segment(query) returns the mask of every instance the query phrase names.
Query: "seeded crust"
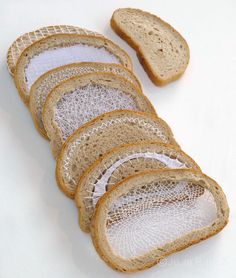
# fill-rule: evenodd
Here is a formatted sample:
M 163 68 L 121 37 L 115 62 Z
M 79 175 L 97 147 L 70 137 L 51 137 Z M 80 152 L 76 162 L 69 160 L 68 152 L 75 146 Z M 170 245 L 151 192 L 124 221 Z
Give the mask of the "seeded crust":
M 102 63 L 84 62 L 66 65 L 56 68 L 47 72 L 37 79 L 37 80 L 32 86 L 30 91 L 30 95 L 29 106 L 34 123 L 36 128 L 42 136 L 48 139 L 46 132 L 43 125 L 42 118 L 42 111 L 45 100 L 46 97 L 53 88 L 59 84 L 59 83 L 75 76 L 79 76 L 86 73 L 99 72 L 109 72 L 117 74 L 124 77 L 131 82 L 142 91 L 141 85 L 139 81 L 135 75 L 128 69 L 122 66 L 117 64 Z M 41 110 L 40 114 L 38 111 Z
M 94 185 L 97 180 L 101 177 L 101 173 L 103 173 L 117 161 L 135 153 L 143 153 L 148 152 L 164 154 L 170 157 L 186 164 L 187 168 L 189 168 L 201 171 L 196 162 L 180 149 L 174 146 L 157 142 L 145 141 L 147 142 L 127 144 L 121 147 L 116 147 L 94 162 L 83 175 L 79 182 L 76 190 L 75 199 L 76 204 L 79 210 L 79 221 L 81 229 L 85 232 L 90 232 L 90 228 L 91 220 L 94 210 L 92 203 L 92 196 L 95 188 Z M 107 191 L 109 189 L 126 178 L 139 172 L 151 169 L 161 169 L 166 167 L 166 165 L 155 159 L 146 159 L 138 157 L 140 158 L 130 160 L 124 163 L 112 173 L 107 184 Z
M 161 119 L 154 116 L 147 115 L 146 113 L 126 110 L 117 110 L 112 112 L 106 113 L 85 124 L 72 134 L 63 145 L 57 160 L 56 173 L 57 182 L 60 189 L 70 198 L 74 198 L 76 187 L 83 173 L 100 157 L 113 148 L 116 147 L 131 143 L 146 141 L 157 141 L 167 143 L 173 145 L 178 146 L 168 125 Z
M 51 148 L 54 156 L 56 159 L 60 151 L 62 146 L 65 141 L 63 138 L 62 133 L 58 125 L 55 120 L 55 112 L 58 102 L 67 94 L 69 94 L 79 88 L 81 88 L 89 84 L 95 84 L 107 86 L 107 87 L 121 90 L 127 95 L 131 96 L 136 104 L 139 110 L 148 114 L 152 114 L 157 117 L 155 109 L 145 95 L 136 87 L 130 82 L 124 78 L 114 74 L 110 73 L 106 73 L 96 72 L 74 77 L 61 83 L 51 91 L 47 98 L 43 108 L 42 118 L 45 129 L 50 140 Z
M 25 49 L 21 54 L 17 62 L 14 75 L 14 80 L 19 93 L 23 101 L 24 101 L 27 106 L 29 102 L 29 91 L 27 87 L 25 71 L 31 59 L 35 56 L 46 50 L 48 50 L 62 47 L 71 46 L 78 44 L 91 45 L 98 48 L 102 48 L 103 47 L 107 50 L 112 54 L 116 56 L 123 66 L 131 70 L 132 70 L 132 63 L 130 58 L 127 53 L 118 46 L 111 41 L 103 37 L 98 37 L 90 35 L 68 34 L 54 34 L 56 35 L 49 36 L 45 38 L 35 42 Z
M 197 171 L 191 170 L 177 169 L 179 170 L 151 170 L 129 177 L 109 190 L 98 202 L 93 219 L 92 220 L 91 232 L 93 243 L 100 257 L 111 267 L 116 270 L 123 272 L 135 272 L 149 268 L 158 263 L 164 258 L 174 253 L 182 250 L 190 246 L 208 238 L 218 233 L 225 227 L 228 222 L 229 213 L 229 209 L 226 198 L 220 186 L 213 180 L 207 176 Z M 184 180 L 192 181 L 207 189 L 212 193 L 216 203 L 217 209 L 217 220 L 211 225 L 204 228 L 193 231 L 177 239 L 166 244 L 160 249 L 156 249 L 139 257 L 136 257 L 131 260 L 127 260 L 115 254 L 112 250 L 112 246 L 109 245 L 106 234 L 106 222 L 108 210 L 118 197 L 127 192 L 132 188 L 139 184 L 146 184 L 152 181 L 165 180 L 179 181 L 184 178 Z
M 155 15 L 149 13 L 138 9 L 125 8 L 123 9 L 117 9 L 113 14 L 111 20 L 111 26 L 115 32 L 131 46 L 137 52 L 137 56 L 140 62 L 154 84 L 161 86 L 178 79 L 184 72 L 189 62 L 190 53 L 189 52 L 189 48 L 184 38 L 170 25 Z M 166 37 L 166 29 L 169 33 L 169 43 L 172 48 L 172 53 L 173 57 L 177 55 L 183 54 L 182 59 L 179 55 L 178 65 L 173 63 L 174 59 L 165 60 L 167 55 L 166 52 L 169 46 L 167 43 L 164 45 L 163 31 Z M 169 74 L 164 71 L 160 71 L 161 68 L 166 68 L 168 71 L 171 66 L 172 74 Z M 181 45 L 181 49 L 173 48 L 173 42 Z M 132 17 L 132 15 L 139 17 L 137 22 Z M 150 45 L 153 39 L 155 42 L 155 47 Z M 131 21 L 123 23 L 124 18 Z M 132 30 L 132 26 L 135 26 L 136 32 Z M 152 22 L 152 28 L 148 25 Z M 138 39 L 134 37 L 137 35 Z M 154 53 L 152 58 L 152 52 Z
M 78 27 L 74 26 L 66 25 L 56 25 L 54 26 L 47 26 L 28 33 L 26 33 L 17 38 L 12 44 L 8 50 L 7 55 L 7 63 L 9 71 L 11 75 L 14 75 L 15 67 L 18 59 L 23 51 L 30 45 L 36 41 L 54 34 L 74 34 L 91 35 L 103 37 L 103 35 L 99 34 L 99 33 Z

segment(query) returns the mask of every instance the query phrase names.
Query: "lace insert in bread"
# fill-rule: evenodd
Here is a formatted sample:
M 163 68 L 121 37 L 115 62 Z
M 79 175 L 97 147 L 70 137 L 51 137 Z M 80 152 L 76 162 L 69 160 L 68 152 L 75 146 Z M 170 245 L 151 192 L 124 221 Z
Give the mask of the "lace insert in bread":
M 176 144 L 171 131 L 167 124 L 159 118 L 156 119 L 139 112 L 129 111 L 117 111 L 108 113 L 97 118 L 74 133 L 64 145 L 57 162 L 57 180 L 60 187 L 66 195 L 73 198 L 74 196 L 77 185 L 83 173 L 100 157 L 113 148 L 129 143 L 141 142 L 149 140 L 173 144 Z
M 30 100 L 29 104 L 31 113 L 36 127 L 39 132 L 45 137 L 47 137 L 46 132 L 43 125 L 42 118 L 42 112 L 43 106 L 49 93 L 60 83 L 69 79 L 76 76 L 82 75 L 87 73 L 98 72 L 109 72 L 124 77 L 132 83 L 137 87 L 141 89 L 141 85 L 133 73 L 129 70 L 117 64 L 97 63 L 84 62 L 80 63 L 76 63 L 60 67 L 52 70 L 46 73 L 39 78 L 34 84 L 31 88 L 30 95 Z
M 79 218 L 81 229 L 86 232 L 90 232 L 90 222 L 96 205 L 99 199 L 113 186 L 133 174 L 150 169 L 173 168 L 173 169 L 184 168 L 190 168 L 200 170 L 197 164 L 188 156 L 182 151 L 173 146 L 161 143 L 147 142 L 142 143 L 130 144 L 111 150 L 109 153 L 105 154 L 103 158 L 96 161 L 83 176 L 78 185 L 75 198 L 76 203 L 79 209 L 80 218 Z
M 144 172 L 138 175 L 128 178 L 110 190 L 100 199 L 96 208 L 92 226 L 92 235 L 94 244 L 101 257 L 113 267 L 121 271 L 137 271 L 151 266 L 159 261 L 167 255 L 185 248 L 215 234 L 221 230 L 227 223 L 229 210 L 224 194 L 219 186 L 212 180 L 199 172 L 191 170 L 160 170 L 154 171 Z
M 50 70 L 57 67 L 77 62 L 81 62 L 85 61 L 90 62 L 116 63 L 119 64 L 120 62 L 117 57 L 108 51 L 104 48 L 98 48 L 94 46 L 88 45 L 79 44 L 76 45 L 58 48 L 51 50 L 46 50 L 31 59 L 30 62 L 25 69 L 26 81 L 27 87 L 30 91 L 32 85 L 41 75 Z
M 39 29 L 25 34 L 17 38 L 10 47 L 7 54 L 7 62 L 9 70 L 9 71 L 12 75 L 14 72 L 17 61 L 23 51 L 29 46 L 33 43 L 43 38 L 50 36 L 54 34 L 82 34 L 87 35 L 102 36 L 101 34 L 81 28 L 75 26 L 63 25 L 58 25 L 56 26 L 49 26 L 43 27 Z
M 82 125 L 87 122 L 95 118 L 100 115 L 110 111 L 122 109 L 133 110 L 139 110 L 137 105 L 131 96 L 120 90 L 101 85 L 89 84 L 85 86 L 63 96 L 57 104 L 55 115 L 55 119 L 61 131 L 64 142 L 72 133 Z
M 74 34 L 54 34 L 54 35 L 46 37 L 32 44 L 22 52 L 17 62 L 14 77 L 15 82 L 20 95 L 25 103 L 28 104 L 29 100 L 29 95 L 30 89 L 35 81 L 43 74 L 52 69 L 65 65 L 78 62 L 103 62 L 120 64 L 128 69 L 132 69 L 132 64 L 129 55 L 117 45 L 111 41 L 101 36 Z
M 43 108 L 43 120 L 44 126 L 51 144 L 52 151 L 55 158 L 57 158 L 62 146 L 68 137 L 77 129 L 84 124 L 90 121 L 96 117 L 107 112 L 121 109 L 146 112 L 148 114 L 156 115 L 155 110 L 143 93 L 126 79 L 111 73 L 107 73 L 97 72 L 74 77 L 60 84 L 49 93 Z

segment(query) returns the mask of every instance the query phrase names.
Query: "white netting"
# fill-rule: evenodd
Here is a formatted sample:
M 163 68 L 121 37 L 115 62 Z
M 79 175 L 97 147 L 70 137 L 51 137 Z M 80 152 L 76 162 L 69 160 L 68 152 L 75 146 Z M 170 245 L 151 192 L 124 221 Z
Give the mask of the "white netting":
M 103 36 L 98 33 L 77 27 L 73 26 L 63 25 L 59 25 L 55 26 L 50 26 L 44 27 L 32 32 L 27 33 L 21 36 L 15 41 L 14 42 L 9 49 L 7 57 L 8 59 L 9 72 L 13 73 L 16 63 L 18 59 L 21 54 L 28 46 L 37 41 L 51 35 L 58 34 L 75 34 L 90 35 L 102 37 L 100 36 Z
M 88 73 L 97 72 L 109 72 L 124 77 L 134 84 L 138 87 L 139 86 L 134 76 L 123 67 L 119 67 L 115 65 L 109 65 L 103 64 L 103 66 L 99 66 L 90 64 L 85 64 L 81 66 L 79 64 L 76 66 L 70 66 L 54 71 L 50 73 L 42 79 L 37 87 L 33 92 L 31 100 L 33 106 L 36 113 L 38 123 L 40 128 L 44 130 L 42 119 L 42 110 L 47 96 L 51 91 L 54 88 L 63 81 L 67 80 L 72 77 Z
M 50 70 L 57 67 L 77 62 L 84 62 L 82 61 L 91 62 L 95 62 L 114 63 L 119 64 L 120 62 L 116 56 L 111 53 L 103 47 L 101 48 L 97 48 L 94 46 L 88 45 L 79 44 L 75 45 L 47 50 L 44 51 L 30 59 L 30 61 L 25 70 L 26 80 L 27 86 L 29 90 L 32 85 L 41 75 Z
M 61 131 L 64 141 L 77 129 L 82 125 L 100 115 L 110 111 L 122 109 L 133 110 L 139 110 L 135 101 L 132 96 L 120 90 L 116 89 L 107 86 L 101 85 L 89 84 L 63 96 L 57 104 L 55 115 L 55 120 Z
M 108 189 L 107 187 L 109 180 L 113 175 L 114 171 L 118 169 L 118 168 L 122 168 L 122 166 L 125 162 L 129 161 L 131 165 L 133 165 L 135 161 L 141 158 L 157 160 L 162 163 L 164 169 L 165 168 L 171 168 L 175 169 L 180 168 L 187 168 L 187 167 L 186 163 L 181 162 L 176 158 L 172 158 L 169 156 L 165 154 L 147 152 L 145 153 L 136 153 L 116 161 L 116 162 L 102 173 L 96 183 L 94 183 L 94 187 L 92 195 L 92 203 L 94 208 L 95 206 L 98 201 L 105 193 Z M 117 180 L 118 183 L 121 180 Z M 145 165 L 144 162 L 143 165 Z
M 116 113 L 117 117 L 106 117 L 88 128 L 87 131 L 73 137 L 62 154 L 61 161 L 61 167 L 59 173 L 64 181 L 64 185 L 70 190 L 74 191 L 81 176 L 90 163 L 90 165 L 98 158 L 95 154 L 99 153 L 102 155 L 115 147 L 129 143 L 132 143 L 150 140 L 156 140 L 165 143 L 172 143 L 173 138 L 168 126 L 164 126 L 164 123 L 159 121 L 158 119 L 154 120 L 146 118 L 141 115 L 130 115 L 129 113 L 123 114 Z M 94 148 L 88 144 L 96 138 L 96 151 L 93 155 L 90 148 Z M 81 156 L 86 157 L 86 161 L 80 161 Z M 109 140 L 106 138 L 112 138 L 111 133 L 116 140 Z M 127 133 L 126 131 L 132 129 L 132 132 Z M 75 164 L 78 166 L 74 169 Z M 99 142 L 103 142 L 100 145 Z
M 107 235 L 108 241 L 114 253 L 126 259 L 131 259 L 145 254 L 157 248 L 161 249 L 164 245 L 197 229 L 200 229 L 209 225 L 217 218 L 217 208 L 212 194 L 207 190 L 198 185 L 184 181 L 178 182 L 165 180 L 144 185 L 137 186 L 115 200 L 107 215 Z

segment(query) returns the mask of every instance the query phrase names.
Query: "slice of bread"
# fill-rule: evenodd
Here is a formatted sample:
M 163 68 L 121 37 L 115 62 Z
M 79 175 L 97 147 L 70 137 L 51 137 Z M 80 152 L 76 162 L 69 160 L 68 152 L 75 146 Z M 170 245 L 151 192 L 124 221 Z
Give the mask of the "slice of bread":
M 103 62 L 120 64 L 129 69 L 132 69 L 132 64 L 130 58 L 127 53 L 111 41 L 103 37 L 89 35 L 69 34 L 57 34 L 45 38 L 35 42 L 23 51 L 17 62 L 14 77 L 15 83 L 20 95 L 25 103 L 28 104 L 29 100 L 29 95 L 30 89 L 33 84 L 41 75 L 50 70 L 57 67 L 76 62 L 81 62 L 85 61 L 90 62 Z
M 115 32 L 135 49 L 140 62 L 152 81 L 157 85 L 164 85 L 179 78 L 184 72 L 189 62 L 189 48 L 185 40 L 175 29 L 155 15 L 137 9 L 123 8 L 115 11 L 111 19 L 111 25 Z
M 104 194 L 113 186 L 128 177 L 139 172 L 149 169 L 176 168 L 190 168 L 200 171 L 199 166 L 191 158 L 178 148 L 174 146 L 157 142 L 144 142 L 142 143 L 137 143 L 125 145 L 125 146 L 116 148 L 107 153 L 101 158 L 95 161 L 84 174 L 80 180 L 77 187 L 75 198 L 76 203 L 79 210 L 79 221 L 81 229 L 85 232 L 89 232 L 90 228 L 91 220 L 96 204 L 100 198 Z
M 30 92 L 30 96 L 29 105 L 32 116 L 35 126 L 40 133 L 46 138 L 48 138 L 45 131 L 42 120 L 42 110 L 47 96 L 53 88 L 57 86 L 61 82 L 67 80 L 72 77 L 81 75 L 86 73 L 99 72 L 110 72 L 126 78 L 142 91 L 140 83 L 134 74 L 129 70 L 120 65 L 116 64 L 98 63 L 85 62 L 81 62 L 59 67 L 48 72 L 47 72 L 37 79 L 37 80 L 32 86 Z
M 113 148 L 130 143 L 140 142 L 150 140 L 177 145 L 169 126 L 162 120 L 153 116 L 147 115 L 146 113 L 124 110 L 107 113 L 84 125 L 76 131 L 68 139 L 63 146 L 60 154 L 57 160 L 56 175 L 58 184 L 62 191 L 69 197 L 74 198 L 76 188 L 81 177 L 86 170 L 100 157 Z
M 56 34 L 74 34 L 91 35 L 104 37 L 102 35 L 96 32 L 85 29 L 79 27 L 67 25 L 57 25 L 55 26 L 47 26 L 28 33 L 26 33 L 17 38 L 12 44 L 8 50 L 7 57 L 7 63 L 10 74 L 14 74 L 16 64 L 18 59 L 23 51 L 29 46 L 33 43 L 43 38 Z
M 101 258 L 113 268 L 123 272 L 133 272 L 145 269 L 157 264 L 160 260 L 173 253 L 188 247 L 216 234 L 224 228 L 228 221 L 229 214 L 229 210 L 226 198 L 221 188 L 215 181 L 203 174 L 197 171 L 180 169 L 176 170 L 152 170 L 138 174 L 126 179 L 112 188 L 100 198 L 96 207 L 91 229 L 91 233 L 94 245 Z M 198 193 L 204 189 L 203 195 Z
M 42 117 L 44 126 L 50 141 L 53 154 L 55 158 L 57 157 L 63 144 L 72 133 L 84 124 L 90 121 L 98 116 L 111 111 L 122 109 L 132 110 L 145 112 L 156 116 L 155 110 L 144 94 L 128 80 L 113 73 L 107 73 L 97 72 L 74 77 L 61 83 L 51 91 L 44 104 Z

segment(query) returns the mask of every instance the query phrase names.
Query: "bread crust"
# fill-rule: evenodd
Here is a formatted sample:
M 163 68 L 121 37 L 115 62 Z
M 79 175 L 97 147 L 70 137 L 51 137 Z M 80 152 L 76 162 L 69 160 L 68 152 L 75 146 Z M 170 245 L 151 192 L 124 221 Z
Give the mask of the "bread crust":
M 179 148 L 173 145 L 152 141 L 143 141 L 145 142 L 136 143 L 132 143 L 121 146 L 116 147 L 112 149 L 101 157 L 96 160 L 84 173 L 79 181 L 76 191 L 75 196 L 75 201 L 78 208 L 79 216 L 79 222 L 81 230 L 87 233 L 91 232 L 90 231 L 90 226 L 87 225 L 86 220 L 84 214 L 87 213 L 86 209 L 84 206 L 83 201 L 81 197 L 81 187 L 84 182 L 88 176 L 89 175 L 94 172 L 94 170 L 110 158 L 116 153 L 119 153 L 123 151 L 130 151 L 131 148 L 139 147 L 141 148 L 147 146 L 145 147 L 150 147 L 151 145 L 155 146 L 155 145 L 161 148 L 169 148 L 174 151 L 178 152 L 190 162 L 188 163 L 192 163 L 193 167 L 193 168 L 190 169 L 194 169 L 201 172 L 201 170 L 197 163 L 189 156 L 183 151 Z M 139 172 L 139 173 L 147 171 L 148 170 L 143 170 Z M 100 168 L 99 172 L 102 172 Z
M 21 54 L 17 62 L 14 74 L 14 79 L 16 87 L 24 103 L 28 106 L 29 102 L 29 91 L 27 88 L 25 81 L 25 73 L 24 68 L 28 65 L 30 60 L 30 56 L 34 56 L 41 51 L 38 49 L 44 50 L 51 49 L 53 44 L 56 41 L 62 47 L 65 45 L 65 39 L 68 45 L 73 45 L 71 41 L 75 40 L 79 43 L 85 43 L 82 41 L 90 41 L 86 43 L 97 48 L 96 43 L 105 43 L 108 51 L 117 57 L 124 66 L 131 70 L 133 69 L 132 63 L 131 59 L 127 53 L 117 45 L 110 40 L 104 37 L 95 36 L 91 35 L 69 34 L 55 34 L 39 40 L 33 43 L 24 50 Z M 112 48 L 116 49 L 116 52 L 112 52 L 111 49 Z
M 89 122 L 84 124 L 71 135 L 66 141 L 63 145 L 59 155 L 58 155 L 56 163 L 56 177 L 57 183 L 61 191 L 68 197 L 72 199 L 74 199 L 75 192 L 71 192 L 66 185 L 62 176 L 60 170 L 63 164 L 63 159 L 64 155 L 66 152 L 67 148 L 71 143 L 76 138 L 78 134 L 80 134 L 91 127 L 92 126 L 100 121 L 104 118 L 111 116 L 115 116 L 114 117 L 118 116 L 122 113 L 127 113 L 135 115 L 140 115 L 148 118 L 154 121 L 156 121 L 156 117 L 152 115 L 148 115 L 145 113 L 136 111 L 124 110 L 118 110 L 110 112 L 109 112 L 97 117 Z M 170 144 L 179 147 L 178 143 L 175 140 L 172 132 L 170 128 L 168 126 L 168 130 L 170 139 Z M 167 125 L 162 119 L 158 118 L 158 122 L 159 121 L 166 127 Z
M 132 76 L 133 80 L 133 85 L 137 87 L 137 90 L 141 90 L 142 92 L 142 88 L 140 82 L 133 72 L 127 68 L 125 68 L 122 66 L 118 64 L 107 63 L 87 62 L 81 62 L 79 63 L 75 63 L 62 66 L 51 70 L 45 73 L 37 79 L 33 85 L 32 86 L 30 91 L 29 106 L 33 121 L 36 128 L 39 132 L 45 139 L 49 140 L 49 139 L 46 133 L 45 129 L 40 126 L 36 111 L 34 109 L 34 99 L 36 92 L 37 94 L 37 89 L 44 80 L 51 75 L 57 73 L 64 70 L 65 69 L 89 67 L 95 67 L 93 68 L 99 67 L 119 69 L 124 71 L 131 76 Z M 77 73 L 76 76 L 80 76 L 85 74 L 86 73 L 81 74 Z M 63 82 L 73 77 L 75 76 L 72 76 L 64 80 Z M 127 81 L 131 81 L 127 79 L 126 77 Z
M 126 93 L 131 95 L 135 100 L 136 103 L 139 107 L 140 111 L 153 115 L 157 117 L 156 111 L 148 99 L 139 88 L 136 87 L 130 82 L 126 79 L 120 76 L 116 75 L 112 73 L 106 73 L 98 72 L 94 73 L 90 73 L 70 78 L 67 80 L 62 82 L 58 85 L 51 91 L 47 97 L 43 108 L 42 117 L 45 129 L 50 140 L 54 140 L 57 144 L 50 145 L 54 156 L 56 158 L 64 142 L 61 130 L 57 124 L 54 119 L 55 107 L 61 98 L 71 91 L 73 86 L 74 90 L 79 83 L 79 88 L 81 85 L 81 81 L 83 84 L 83 86 L 88 84 L 91 80 L 95 83 L 102 84 L 102 81 L 106 82 L 107 79 L 113 80 L 114 83 L 119 82 L 120 86 L 123 85 L 127 86 L 130 89 L 126 89 Z M 105 84 L 112 87 L 114 86 L 110 82 Z M 70 86 L 70 91 L 64 88 Z
M 220 186 L 215 181 L 204 174 L 194 170 L 184 169 L 173 170 L 165 169 L 160 170 L 149 170 L 127 178 L 123 181 L 112 188 L 105 194 L 101 197 L 96 206 L 96 210 L 92 219 L 91 232 L 92 240 L 95 248 L 102 259 L 111 267 L 115 270 L 123 272 L 135 272 L 147 269 L 158 263 L 164 258 L 174 253 L 187 248 L 220 232 L 228 223 L 229 209 L 226 198 Z M 136 257 L 130 260 L 126 260 L 113 253 L 105 236 L 104 225 L 106 205 L 107 202 L 111 202 L 116 196 L 116 190 L 118 195 L 121 192 L 129 191 L 127 189 L 132 187 L 128 183 L 133 180 L 144 177 L 146 176 L 158 175 L 162 178 L 166 176 L 170 179 L 174 180 L 178 177 L 184 176 L 189 178 L 194 177 L 199 180 L 203 178 L 206 182 L 202 186 L 210 191 L 213 195 L 215 199 L 217 208 L 217 220 L 212 225 L 214 224 L 214 228 L 210 226 L 190 232 L 184 236 L 164 245 L 162 249 L 169 248 L 170 250 L 164 253 L 157 248 L 146 254 L 139 257 Z M 192 237 L 199 233 L 198 238 L 194 239 Z M 180 247 L 176 247 L 176 243 L 180 241 Z M 187 244 L 183 243 L 187 240 Z
M 175 30 L 172 26 L 155 15 L 138 9 L 128 8 L 124 8 L 126 9 L 119 9 L 115 10 L 110 21 L 110 24 L 113 30 L 135 50 L 137 54 L 137 56 L 141 64 L 151 80 L 155 85 L 159 86 L 163 86 L 169 83 L 178 79 L 182 76 L 186 69 L 189 62 L 190 52 L 188 45 L 186 41 L 181 35 L 178 31 Z M 160 21 L 166 26 L 175 32 L 181 37 L 182 41 L 186 48 L 188 55 L 188 62 L 184 70 L 175 75 L 168 79 L 163 79 L 159 76 L 153 71 L 151 66 L 145 57 L 145 53 L 141 50 L 139 45 L 133 40 L 133 38 L 126 33 L 115 19 L 115 13 L 119 11 L 120 10 L 130 10 L 139 12 L 143 14 L 143 15 L 147 15 L 152 17 Z
M 103 35 L 96 32 L 75 26 L 69 25 L 56 25 L 52 26 L 46 26 L 30 32 L 28 32 L 18 37 L 11 45 L 8 50 L 7 55 L 7 63 L 10 75 L 14 75 L 14 74 L 16 63 L 20 55 L 24 50 L 24 49 L 30 45 L 34 42 L 54 34 L 63 34 L 61 33 L 68 34 L 88 34 L 103 37 Z

